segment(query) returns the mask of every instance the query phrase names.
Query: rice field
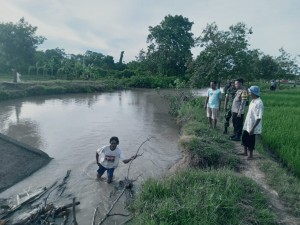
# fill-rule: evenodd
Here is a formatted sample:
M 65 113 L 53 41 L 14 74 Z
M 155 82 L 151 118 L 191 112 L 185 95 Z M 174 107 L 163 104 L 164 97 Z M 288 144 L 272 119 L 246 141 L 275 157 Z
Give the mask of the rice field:
M 266 93 L 262 94 L 262 99 L 264 103 L 263 128 L 262 139 L 265 144 L 273 151 L 278 154 L 283 163 L 296 174 L 300 176 L 300 89 L 293 89 L 295 90 L 278 91 L 271 93 Z

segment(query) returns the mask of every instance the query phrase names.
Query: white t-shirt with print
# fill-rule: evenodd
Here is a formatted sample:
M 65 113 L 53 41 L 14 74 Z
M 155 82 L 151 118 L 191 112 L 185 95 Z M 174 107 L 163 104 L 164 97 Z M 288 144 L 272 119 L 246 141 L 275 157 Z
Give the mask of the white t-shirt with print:
M 264 108 L 262 100 L 259 98 L 255 99 L 253 99 L 250 103 L 247 115 L 244 123 L 243 130 L 245 130 L 248 132 L 250 132 L 254 125 L 257 119 L 261 119 L 259 123 L 254 130 L 254 134 L 261 134 L 262 132 L 262 117 Z
M 116 149 L 112 151 L 110 148 L 110 145 L 106 145 L 108 146 L 103 146 L 103 147 L 96 150 L 100 157 L 100 162 L 99 162 L 103 167 L 108 168 L 115 168 L 118 166 L 119 162 L 120 159 L 124 159 L 123 158 L 122 152 L 117 146 Z

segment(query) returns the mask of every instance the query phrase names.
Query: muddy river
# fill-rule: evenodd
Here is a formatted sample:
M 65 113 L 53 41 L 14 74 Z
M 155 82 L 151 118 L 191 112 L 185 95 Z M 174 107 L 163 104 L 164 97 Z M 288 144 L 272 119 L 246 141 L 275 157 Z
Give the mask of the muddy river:
M 109 93 L 65 95 L 34 97 L 0 102 L 0 132 L 11 137 L 44 151 L 53 159 L 50 163 L 27 178 L 0 194 L 0 198 L 7 198 L 21 192 L 39 187 L 46 187 L 63 178 L 68 170 L 72 170 L 66 188 L 61 198 L 53 200 L 58 202 L 63 200 L 70 202 L 73 197 L 82 203 L 77 207 L 77 220 L 79 224 L 91 224 L 93 213 L 97 206 L 100 210 L 99 217 L 108 210 L 112 202 L 111 194 L 120 180 L 126 176 L 128 165 L 121 163 L 115 171 L 113 184 L 107 184 L 106 182 L 97 180 L 96 175 L 97 166 L 95 162 L 95 152 L 97 148 L 108 144 L 110 136 L 118 136 L 120 140 L 119 148 L 123 150 L 125 158 L 135 154 L 140 144 L 148 138 L 153 137 L 141 147 L 142 156 L 135 160 L 131 166 L 130 173 L 131 178 L 138 178 L 137 184 L 149 177 L 160 177 L 182 156 L 178 145 L 179 129 L 174 119 L 168 113 L 168 103 L 162 96 L 167 93 L 158 93 L 154 90 L 137 89 Z M 111 224 L 118 223 L 112 219 Z

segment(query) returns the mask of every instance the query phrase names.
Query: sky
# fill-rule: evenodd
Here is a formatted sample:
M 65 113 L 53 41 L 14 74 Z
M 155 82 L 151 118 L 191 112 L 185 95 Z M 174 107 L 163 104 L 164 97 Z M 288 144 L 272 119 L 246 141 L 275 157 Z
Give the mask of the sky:
M 260 49 L 263 53 L 273 56 L 279 56 L 279 48 L 283 47 L 293 57 L 300 55 L 300 0 L 294 0 L 108 0 L 22 0 L 0 0 L 0 23 L 11 22 L 15 23 L 23 17 L 30 24 L 38 27 L 37 34 L 48 38 L 38 49 L 42 50 L 58 48 L 64 49 L 67 54 L 83 54 L 88 50 L 97 52 L 114 57 L 116 63 L 119 59 L 121 51 L 125 51 L 123 61 L 127 63 L 135 59 L 141 49 L 147 50 L 147 44 L 146 40 L 149 33 L 149 26 L 153 27 L 160 24 L 166 15 L 181 15 L 193 23 L 192 32 L 196 38 L 200 36 L 204 28 L 215 21 L 220 30 L 227 30 L 232 25 L 242 22 L 254 31 L 249 40 L 251 49 Z M 202 49 L 198 47 L 191 49 L 195 58 Z

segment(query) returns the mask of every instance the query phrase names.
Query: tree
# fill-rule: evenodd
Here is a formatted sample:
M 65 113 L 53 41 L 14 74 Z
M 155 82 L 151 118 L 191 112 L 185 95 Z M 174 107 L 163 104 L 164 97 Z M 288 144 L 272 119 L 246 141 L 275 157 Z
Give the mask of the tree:
M 293 57 L 282 48 L 280 48 L 279 51 L 281 54 L 280 56 L 276 58 L 276 60 L 279 66 L 278 74 L 278 78 L 290 79 L 294 79 L 295 77 L 295 75 L 299 75 L 300 73 L 300 69 L 297 63 L 297 59 L 295 58 L 291 58 Z
M 208 26 L 203 30 L 202 35 L 198 39 L 199 44 L 203 49 L 197 57 L 194 64 L 194 70 L 192 74 L 191 81 L 193 85 L 198 86 L 204 83 L 207 83 L 212 80 L 223 80 L 233 78 L 242 77 L 246 79 L 253 77 L 256 71 L 256 64 L 259 58 L 259 52 L 255 50 L 250 51 L 248 48 L 249 44 L 247 35 L 252 34 L 252 29 L 247 28 L 244 23 L 237 23 L 236 25 L 230 26 L 228 31 L 220 31 L 215 23 L 206 25 Z
M 22 18 L 15 24 L 11 23 L 0 23 L 0 67 L 3 72 L 7 72 L 11 69 L 16 69 L 22 72 L 27 71 L 29 65 L 32 65 L 34 62 L 34 58 L 35 52 L 37 47 L 44 42 L 45 38 L 41 36 L 36 36 L 37 27 L 33 26 L 26 22 L 24 18 Z
M 147 38 L 148 48 L 146 59 L 148 65 L 152 73 L 158 73 L 162 75 L 183 76 L 186 70 L 186 63 L 192 56 L 191 49 L 195 43 L 191 30 L 193 23 L 188 20 L 188 18 L 185 18 L 181 15 L 177 15 L 173 16 L 169 15 L 164 18 L 164 19 L 160 24 L 154 27 L 149 26 L 149 31 L 150 33 Z
M 259 74 L 261 79 L 269 80 L 278 78 L 279 66 L 278 62 L 272 56 L 268 55 L 263 55 L 260 60 L 259 63 L 258 70 L 259 68 Z

